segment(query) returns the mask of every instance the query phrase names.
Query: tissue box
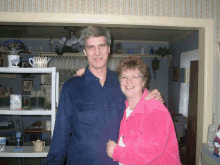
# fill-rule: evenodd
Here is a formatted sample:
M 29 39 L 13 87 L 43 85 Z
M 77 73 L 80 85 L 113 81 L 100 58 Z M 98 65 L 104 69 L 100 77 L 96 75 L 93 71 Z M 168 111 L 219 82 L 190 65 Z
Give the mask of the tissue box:
M 13 94 L 14 95 L 10 95 L 10 109 L 13 110 L 21 110 L 22 104 L 22 99 L 21 95 L 17 95 Z

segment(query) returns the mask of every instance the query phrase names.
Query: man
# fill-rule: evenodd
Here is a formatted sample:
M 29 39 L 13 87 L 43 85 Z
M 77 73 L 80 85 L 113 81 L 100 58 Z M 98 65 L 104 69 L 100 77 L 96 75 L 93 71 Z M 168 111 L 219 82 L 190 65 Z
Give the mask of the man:
M 66 164 L 83 165 L 113 165 L 119 164 L 108 157 L 106 153 L 106 145 L 109 140 L 117 141 L 119 133 L 119 128 L 125 106 L 125 97 L 121 91 L 119 82 L 116 73 L 111 71 L 107 67 L 107 61 L 110 50 L 111 38 L 110 33 L 106 28 L 92 25 L 94 26 L 89 26 L 85 29 L 83 31 L 80 38 L 80 42 L 87 57 L 88 61 L 88 65 L 83 76 L 81 77 L 74 77 L 68 80 L 63 86 L 60 96 L 59 104 L 53 136 L 47 159 L 48 164 L 62 164 L 67 156 Z

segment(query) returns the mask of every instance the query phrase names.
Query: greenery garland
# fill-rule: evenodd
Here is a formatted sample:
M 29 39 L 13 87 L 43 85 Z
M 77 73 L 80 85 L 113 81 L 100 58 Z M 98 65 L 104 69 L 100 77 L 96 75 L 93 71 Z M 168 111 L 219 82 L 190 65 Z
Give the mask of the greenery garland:
M 172 55 L 171 51 L 169 50 L 171 49 L 167 49 L 166 45 L 163 49 L 163 47 L 160 47 L 157 51 L 156 49 L 155 54 L 160 55 L 162 58 L 168 55 Z M 156 71 L 159 70 L 160 64 L 160 60 L 158 58 L 154 58 L 152 61 L 152 67 L 154 75 L 155 80 L 156 78 Z

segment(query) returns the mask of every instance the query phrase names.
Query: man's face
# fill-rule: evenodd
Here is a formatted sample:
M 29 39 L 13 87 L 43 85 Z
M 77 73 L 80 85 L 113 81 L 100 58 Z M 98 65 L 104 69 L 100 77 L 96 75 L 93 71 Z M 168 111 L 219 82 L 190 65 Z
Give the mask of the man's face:
M 92 70 L 102 69 L 106 67 L 107 65 L 108 55 L 110 52 L 110 48 L 107 44 L 104 36 L 100 36 L 102 37 L 90 37 L 90 38 L 86 40 L 86 46 L 84 50 L 84 52 L 87 57 L 89 65 L 89 69 Z

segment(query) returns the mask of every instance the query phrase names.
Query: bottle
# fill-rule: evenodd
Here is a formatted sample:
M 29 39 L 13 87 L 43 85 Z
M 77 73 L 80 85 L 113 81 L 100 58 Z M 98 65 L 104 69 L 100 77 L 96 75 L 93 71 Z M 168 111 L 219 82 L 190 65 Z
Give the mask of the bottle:
M 154 54 L 154 50 L 152 45 L 151 47 L 150 52 L 150 54 Z
M 141 54 L 144 54 L 145 49 L 143 48 L 141 48 Z

